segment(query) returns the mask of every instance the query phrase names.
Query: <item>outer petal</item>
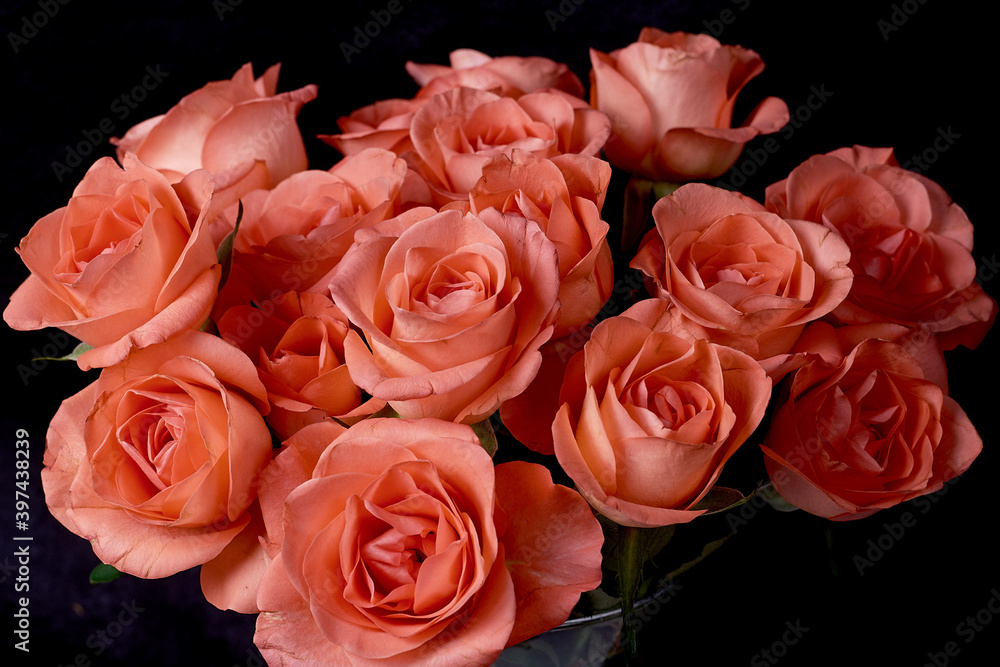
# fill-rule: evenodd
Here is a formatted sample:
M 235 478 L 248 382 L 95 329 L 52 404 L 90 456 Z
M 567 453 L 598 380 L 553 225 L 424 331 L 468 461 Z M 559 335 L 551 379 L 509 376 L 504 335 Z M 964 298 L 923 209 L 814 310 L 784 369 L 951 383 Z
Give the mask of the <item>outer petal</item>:
M 597 587 L 601 580 L 603 532 L 586 502 L 574 491 L 552 483 L 550 473 L 543 466 L 522 462 L 510 462 L 496 467 L 498 504 L 506 516 L 506 530 L 501 536 L 514 583 L 518 609 L 515 626 L 507 643 L 511 645 L 548 630 L 564 622 L 577 602 L 581 593 Z

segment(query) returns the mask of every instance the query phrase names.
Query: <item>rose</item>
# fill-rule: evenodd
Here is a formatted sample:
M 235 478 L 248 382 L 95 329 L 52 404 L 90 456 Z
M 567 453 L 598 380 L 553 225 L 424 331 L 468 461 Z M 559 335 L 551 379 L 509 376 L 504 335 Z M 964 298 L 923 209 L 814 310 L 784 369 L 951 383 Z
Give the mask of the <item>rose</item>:
M 328 171 L 307 170 L 292 175 L 270 190 L 254 190 L 243 199 L 243 216 L 235 238 L 232 273 L 220 294 L 214 310 L 217 316 L 232 306 L 271 299 L 289 291 L 326 291 L 326 285 L 316 286 L 317 281 L 331 271 L 353 242 L 355 231 L 397 215 L 400 211 L 400 194 L 406 174 L 405 162 L 387 150 L 368 149 L 356 155 L 345 158 Z M 236 222 L 237 206 L 232 206 L 226 213 L 232 225 Z
M 339 118 L 337 122 L 343 134 L 319 136 L 345 155 L 352 155 L 365 148 L 376 147 L 387 149 L 401 155 L 414 148 L 410 136 L 410 124 L 416 111 L 437 94 L 453 88 L 464 87 L 491 91 L 504 96 L 517 97 L 537 89 L 553 88 L 581 98 L 584 91 L 578 77 L 565 65 L 546 58 L 508 56 L 493 58 L 472 49 L 459 49 L 450 54 L 451 67 L 407 62 L 406 69 L 422 88 L 413 99 L 396 98 L 376 101 Z
M 131 352 L 124 363 L 104 369 L 94 383 L 61 404 L 49 427 L 42 480 L 47 505 L 54 516 L 71 531 L 89 540 L 98 558 L 122 571 L 139 577 L 158 578 L 201 564 L 217 556 L 250 521 L 248 510 L 256 497 L 256 478 L 271 457 L 271 437 L 260 413 L 267 410 L 266 393 L 252 364 L 240 350 L 209 334 L 190 330 L 158 345 Z
M 734 164 L 746 142 L 758 135 L 776 132 L 790 119 L 787 105 L 776 97 L 767 97 L 755 108 L 741 127 L 731 128 L 732 115 L 737 96 L 747 82 L 763 71 L 764 63 L 756 52 L 737 46 L 725 46 L 709 35 L 678 32 L 668 33 L 649 27 L 642 29 L 637 42 L 607 54 L 591 49 L 591 105 L 611 116 L 614 129 L 604 152 L 611 163 L 627 171 L 649 179 L 683 181 L 718 177 Z
M 973 226 L 962 209 L 950 199 L 941 186 L 919 174 L 900 168 L 892 150 L 855 146 L 812 157 L 792 171 L 787 178 L 766 188 L 766 207 L 782 216 L 814 221 L 838 232 L 852 249 L 851 266 L 855 276 L 850 294 L 831 314 L 840 323 L 895 322 L 936 337 L 945 350 L 961 344 L 974 349 L 991 327 L 997 311 L 996 302 L 975 283 L 976 267 L 971 252 L 973 245 Z
M 598 324 L 582 351 L 570 358 L 559 398 L 561 405 L 552 424 L 553 448 L 560 465 L 573 480 L 578 490 L 599 512 L 622 526 L 653 527 L 688 522 L 706 511 L 698 505 L 712 489 L 724 465 L 760 423 L 771 395 L 771 382 L 757 362 L 741 352 L 702 340 L 689 341 L 656 328 L 669 305 L 660 299 L 647 299 Z
M 218 321 L 219 336 L 241 349 L 255 364 L 266 389 L 271 408 L 265 420 L 283 441 L 304 425 L 329 417 L 352 421 L 377 411 L 383 404 L 375 400 L 364 405 L 360 391 L 351 380 L 344 358 L 343 342 L 349 328 L 346 316 L 325 296 L 319 294 L 289 292 L 255 306 L 246 305 L 230 308 Z
M 51 326 L 59 328 L 94 348 L 77 358 L 81 369 L 118 364 L 133 347 L 142 348 L 168 339 L 186 330 L 198 328 L 208 317 L 218 287 L 220 268 L 206 221 L 212 190 L 211 176 L 203 170 L 194 172 L 172 187 L 163 176 L 128 153 L 120 168 L 111 157 L 98 160 L 88 171 L 65 206 L 39 220 L 19 243 L 18 252 L 31 274 L 12 296 L 3 318 L 13 329 L 30 330 Z
M 272 187 L 291 174 L 307 168 L 305 148 L 296 123 L 296 116 L 303 105 L 317 97 L 316 85 L 309 85 L 288 93 L 276 94 L 279 65 L 272 66 L 258 80 L 253 78 L 252 65 L 248 63 L 239 69 L 229 81 L 214 81 L 186 96 L 165 114 L 148 119 L 130 128 L 121 139 L 113 139 L 120 160 L 128 152 L 134 153 L 144 162 L 163 173 L 174 183 L 189 173 L 205 167 L 216 177 L 216 206 L 222 209 L 254 189 Z
M 640 269 L 656 285 L 655 294 L 674 305 L 669 314 L 674 332 L 694 338 L 707 337 L 716 342 L 733 346 L 760 360 L 789 351 L 806 323 L 828 314 L 844 299 L 850 288 L 849 249 L 839 235 L 816 223 L 778 217 L 756 202 L 740 194 L 702 184 L 686 184 L 653 206 L 654 229 L 648 232 L 630 266 Z
M 544 467 L 519 461 L 495 466 L 469 427 L 438 420 L 373 419 L 360 422 L 330 444 L 330 427 L 320 424 L 299 431 L 294 448 L 279 454 L 260 493 L 270 542 L 280 547 L 259 583 L 256 643 L 268 663 L 292 665 L 491 664 L 505 647 L 563 623 L 583 591 L 596 587 L 600 581 L 602 530 L 579 494 L 553 483 Z M 279 483 L 272 492 L 268 479 Z M 317 461 L 309 476 L 309 461 Z
M 352 330 L 345 340 L 346 360 L 353 382 L 374 397 L 387 402 L 404 418 L 433 416 L 470 424 L 490 416 L 504 400 L 520 393 L 532 380 L 541 362 L 540 347 L 550 337 L 558 312 L 558 263 L 556 250 L 537 225 L 525 219 L 487 209 L 477 216 L 452 210 L 435 213 L 428 209 L 415 209 L 399 217 L 359 232 L 356 244 L 334 270 L 329 285 L 334 300 L 361 334 Z
M 515 99 L 472 88 L 454 88 L 429 99 L 414 115 L 409 128 L 415 154 L 408 154 L 408 164 L 426 180 L 438 206 L 465 198 L 481 177 L 483 165 L 493 156 L 519 148 L 545 158 L 567 153 L 596 156 L 609 136 L 611 123 L 604 114 L 589 107 L 581 100 L 565 93 L 551 92 L 533 92 Z
M 337 123 L 343 134 L 335 135 L 319 135 L 319 138 L 335 148 L 346 156 L 355 154 L 367 148 L 381 148 L 401 155 L 414 148 L 410 136 L 410 126 L 413 116 L 426 100 L 419 99 L 395 99 L 381 100 L 353 111 L 349 115 L 338 118 Z
M 789 502 L 812 514 L 836 520 L 857 519 L 941 488 L 944 483 L 965 471 L 982 450 L 982 440 L 960 406 L 939 386 L 927 379 L 919 362 L 900 344 L 871 336 L 871 326 L 831 327 L 823 322 L 810 326 L 802 337 L 810 339 L 811 359 L 786 380 L 786 391 L 775 412 L 762 448 L 768 474 L 776 490 Z
M 491 159 L 483 166 L 481 179 L 469 194 L 469 208 L 476 214 L 491 207 L 505 213 L 517 214 L 537 223 L 556 247 L 559 259 L 561 312 L 553 337 L 565 336 L 590 322 L 610 296 L 613 279 L 612 255 L 606 239 L 609 227 L 601 218 L 601 210 L 611 176 L 610 165 L 599 158 L 572 154 L 560 155 L 549 159 L 539 158 L 528 152 L 515 148 L 510 155 L 502 154 Z
M 582 83 L 566 64 L 556 62 L 544 57 L 527 57 L 511 56 L 491 57 L 481 52 L 467 48 L 453 51 L 449 54 L 450 66 L 406 62 L 406 70 L 421 87 L 416 97 L 429 98 L 450 88 L 465 87 L 492 91 L 505 96 L 516 97 L 541 89 L 557 89 L 582 98 L 584 92 Z

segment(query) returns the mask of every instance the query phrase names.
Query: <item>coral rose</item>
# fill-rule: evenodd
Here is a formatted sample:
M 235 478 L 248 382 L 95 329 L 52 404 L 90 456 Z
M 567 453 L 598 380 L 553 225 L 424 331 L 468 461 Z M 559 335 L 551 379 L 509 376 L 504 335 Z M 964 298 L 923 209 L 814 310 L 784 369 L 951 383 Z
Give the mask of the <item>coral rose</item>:
M 828 314 L 845 298 L 851 286 L 850 253 L 846 243 L 832 230 L 813 222 L 783 219 L 741 194 L 702 184 L 687 184 L 657 202 L 652 210 L 656 227 L 647 234 L 631 266 L 639 269 L 656 284 L 655 294 L 674 305 L 669 314 L 677 331 L 687 330 L 689 337 L 704 338 L 735 347 L 760 360 L 789 351 L 806 323 Z
M 762 72 L 765 63 L 756 52 L 737 46 L 722 45 L 708 34 L 668 33 L 648 27 L 642 30 L 637 42 L 607 54 L 591 49 L 591 105 L 611 116 L 614 131 L 605 148 L 605 154 L 611 163 L 629 172 L 649 179 L 683 181 L 718 177 L 730 168 L 739 156 L 745 143 L 758 135 L 776 132 L 790 120 L 787 105 L 776 97 L 767 97 L 753 110 L 742 126 L 731 128 L 732 116 L 737 96 L 748 81 Z
M 355 154 L 367 148 L 380 148 L 400 155 L 413 149 L 413 144 L 410 138 L 410 126 L 413 116 L 423 105 L 426 100 L 393 98 L 379 101 L 355 110 L 348 115 L 338 118 L 337 123 L 343 133 L 336 135 L 319 135 L 320 139 L 332 146 L 346 156 Z
M 550 338 L 558 313 L 559 270 L 556 248 L 534 222 L 487 208 L 478 216 L 451 210 L 436 213 L 429 209 L 415 209 L 399 217 L 359 232 L 357 243 L 334 270 L 329 287 L 336 303 L 362 335 L 352 330 L 345 340 L 346 361 L 354 383 L 376 398 L 387 401 L 403 418 L 436 417 L 470 424 L 490 416 L 504 400 L 520 393 L 531 382 L 541 362 L 540 346 Z
M 450 54 L 451 66 L 407 62 L 406 69 L 421 87 L 413 99 L 394 98 L 376 101 L 337 119 L 342 135 L 320 135 L 321 139 L 333 146 L 345 155 L 352 155 L 366 148 L 377 147 L 389 150 L 401 155 L 414 148 L 410 135 L 410 125 L 414 115 L 426 102 L 438 94 L 459 87 L 487 90 L 508 97 L 516 97 L 540 89 L 557 89 L 577 97 L 583 96 L 583 87 L 578 77 L 565 65 L 546 58 L 508 56 L 493 58 L 472 49 L 459 49 Z
M 42 480 L 49 511 L 67 528 L 90 541 L 98 558 L 124 572 L 149 579 L 163 577 L 214 559 L 250 521 L 248 510 L 257 496 L 256 481 L 272 454 L 271 436 L 260 413 L 267 410 L 266 393 L 252 364 L 240 350 L 209 334 L 191 330 L 164 343 L 131 352 L 125 363 L 104 369 L 97 381 L 61 404 L 49 427 Z
M 548 58 L 535 56 L 531 57 L 509 56 L 491 57 L 481 52 L 467 48 L 453 51 L 449 54 L 450 66 L 406 62 L 406 70 L 421 87 L 416 97 L 430 97 L 451 88 L 461 87 L 476 88 L 496 92 L 504 96 L 515 97 L 541 89 L 557 89 L 581 98 L 584 92 L 582 83 L 566 64 L 556 62 Z
M 962 409 L 941 387 L 927 379 L 920 364 L 898 343 L 869 337 L 870 326 L 831 327 L 819 322 L 806 330 L 813 356 L 789 378 L 762 447 L 768 473 L 776 490 L 790 503 L 810 513 L 835 520 L 857 519 L 941 488 L 944 483 L 965 471 L 982 450 L 982 440 Z
M 567 94 L 555 92 L 533 92 L 515 99 L 486 91 L 468 88 L 454 88 L 429 99 L 414 115 L 409 130 L 416 154 L 408 156 L 408 162 L 427 182 L 438 206 L 465 198 L 482 176 L 482 167 L 491 157 L 518 148 L 547 159 L 566 152 L 597 156 L 608 137 L 611 127 L 606 115 L 587 106 L 585 102 Z
M 840 323 L 893 322 L 934 335 L 945 350 L 960 344 L 974 349 L 993 325 L 998 304 L 975 282 L 976 268 L 971 252 L 973 245 L 973 226 L 962 209 L 950 199 L 941 186 L 919 174 L 901 168 L 890 149 L 856 146 L 813 157 L 794 169 L 787 178 L 766 188 L 766 207 L 782 216 L 814 221 L 838 232 L 851 248 L 854 283 L 846 299 L 831 314 Z
M 316 287 L 316 282 L 330 272 L 354 241 L 355 231 L 395 216 L 400 212 L 400 193 L 406 173 L 406 163 L 389 151 L 368 148 L 357 155 L 344 158 L 328 171 L 308 170 L 294 174 L 270 190 L 254 190 L 243 199 L 243 215 L 235 240 L 231 278 L 222 289 L 214 311 L 217 316 L 230 307 L 275 298 L 288 291 L 326 291 L 326 284 Z M 237 207 L 233 206 L 225 213 L 232 225 L 236 221 Z
M 290 292 L 253 306 L 248 305 L 231 307 L 218 321 L 219 335 L 228 342 L 240 348 L 255 364 L 266 388 L 271 408 L 266 418 L 268 424 L 283 441 L 304 425 L 329 417 L 351 421 L 377 411 L 383 403 L 376 401 L 364 408 L 361 393 L 351 380 L 344 359 L 343 342 L 349 328 L 346 316 L 325 295 Z
M 561 311 L 553 337 L 565 336 L 590 322 L 610 296 L 614 278 L 611 251 L 606 238 L 609 227 L 600 216 L 611 175 L 610 165 L 599 158 L 573 154 L 559 155 L 550 159 L 539 158 L 528 152 L 515 148 L 510 155 L 498 155 L 484 164 L 482 178 L 469 195 L 471 212 L 478 213 L 491 206 L 502 212 L 520 215 L 538 224 L 555 246 L 559 257 Z
M 111 157 L 100 159 L 88 170 L 67 205 L 37 221 L 17 249 L 31 274 L 12 296 L 3 318 L 13 329 L 30 330 L 55 326 L 93 347 L 77 359 L 81 369 L 113 365 L 124 359 L 130 349 L 158 343 L 189 329 L 196 329 L 207 319 L 216 296 L 221 271 L 206 219 L 212 195 L 212 176 L 203 170 L 194 172 L 173 187 L 163 175 L 127 154 L 120 168 Z
M 702 340 L 691 342 L 656 328 L 669 305 L 658 299 L 646 299 L 621 314 L 598 323 L 584 349 L 569 361 L 559 398 L 561 406 L 552 425 L 553 448 L 560 465 L 574 481 L 579 492 L 601 513 L 622 526 L 653 527 L 688 522 L 704 512 L 697 504 L 711 491 L 725 464 L 761 422 L 771 394 L 771 381 L 757 362 L 741 352 Z
M 216 207 L 225 207 L 253 189 L 272 187 L 289 175 L 307 168 L 307 157 L 296 119 L 302 106 L 317 96 L 317 86 L 309 85 L 288 93 L 276 94 L 279 65 L 271 66 L 258 80 L 253 78 L 252 65 L 248 63 L 239 69 L 230 80 L 212 82 L 185 97 L 165 114 L 148 119 L 130 128 L 121 139 L 113 139 L 120 159 L 128 152 L 135 153 L 144 162 L 163 173 L 174 183 L 190 172 L 203 168 L 212 172 L 216 180 Z
M 581 593 L 600 584 L 602 531 L 586 503 L 571 489 L 554 484 L 544 467 L 519 461 L 495 466 L 469 427 L 439 420 L 370 419 L 356 425 L 330 443 L 331 428 L 320 423 L 300 431 L 292 448 L 278 455 L 271 475 L 278 488 L 262 488 L 262 506 L 270 544 L 280 547 L 259 583 L 256 643 L 270 665 L 336 665 L 491 664 L 504 648 L 565 621 Z M 322 452 L 309 476 L 303 474 L 317 451 Z

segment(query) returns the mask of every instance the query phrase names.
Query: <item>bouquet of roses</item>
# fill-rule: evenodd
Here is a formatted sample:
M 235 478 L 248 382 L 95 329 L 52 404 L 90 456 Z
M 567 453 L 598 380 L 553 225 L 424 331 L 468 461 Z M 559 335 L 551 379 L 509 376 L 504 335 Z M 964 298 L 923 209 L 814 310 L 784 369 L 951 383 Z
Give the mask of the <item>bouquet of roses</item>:
M 764 203 L 703 182 L 725 174 L 754 137 L 779 131 L 790 120 L 786 103 L 770 96 L 732 128 L 736 96 L 764 67 L 758 53 L 708 37 L 646 28 L 635 43 L 608 54 L 591 50 L 590 92 L 567 66 L 539 57 L 493 57 L 468 49 L 454 51 L 449 66 L 406 63 L 420 90 L 410 99 L 383 99 L 338 119 L 339 133 L 321 137 L 344 156 L 326 171 L 309 167 L 297 121 L 298 111 L 318 94 L 315 85 L 278 94 L 276 65 L 256 79 L 249 66 L 186 97 L 165 114 L 139 123 L 114 142 L 118 156 L 93 163 L 66 205 L 38 221 L 17 249 L 31 274 L 13 295 L 3 319 L 16 330 L 56 327 L 82 342 L 70 357 L 83 369 L 101 369 L 96 382 L 63 401 L 48 430 L 42 482 L 52 514 L 120 572 L 157 579 L 200 565 L 203 593 L 218 608 L 259 615 L 254 641 L 270 664 L 491 664 L 503 649 L 559 626 L 601 581 L 616 592 L 632 646 L 631 612 L 654 533 L 745 502 L 750 491 L 835 521 L 860 518 L 938 489 L 968 468 L 983 447 L 980 436 L 948 391 L 943 349 L 977 346 L 996 319 L 997 304 L 975 283 L 971 221 L 935 182 L 899 166 L 891 149 L 853 146 L 814 156 L 767 189 Z M 730 459 L 745 445 L 760 448 L 770 481 L 759 488 L 730 489 L 716 483 Z M 604 210 L 613 179 L 626 179 L 620 218 Z

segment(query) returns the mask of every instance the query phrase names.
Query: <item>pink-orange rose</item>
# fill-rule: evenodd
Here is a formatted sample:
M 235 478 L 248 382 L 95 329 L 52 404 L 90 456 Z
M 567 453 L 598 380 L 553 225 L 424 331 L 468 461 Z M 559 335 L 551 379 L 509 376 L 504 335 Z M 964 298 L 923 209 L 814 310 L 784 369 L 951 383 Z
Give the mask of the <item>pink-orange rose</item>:
M 818 322 L 806 330 L 812 357 L 786 381 L 785 393 L 775 412 L 762 448 L 768 473 L 776 490 L 790 503 L 810 513 L 836 520 L 857 519 L 941 488 L 944 483 L 965 471 L 982 450 L 982 441 L 963 409 L 937 384 L 927 379 L 921 365 L 899 343 L 868 337 L 871 326 L 832 327 Z
M 854 283 L 846 299 L 831 314 L 840 323 L 893 322 L 934 335 L 945 350 L 960 345 L 975 348 L 993 324 L 998 304 L 975 283 L 976 267 L 971 252 L 973 245 L 973 226 L 962 209 L 952 201 L 940 185 L 919 174 L 900 168 L 891 149 L 856 146 L 813 157 L 794 169 L 787 178 L 766 188 L 766 207 L 782 216 L 814 221 L 838 232 L 851 248 Z
M 503 401 L 521 392 L 531 382 L 541 362 L 540 347 L 551 335 L 558 312 L 559 270 L 555 247 L 534 222 L 486 208 L 479 216 L 451 210 L 436 213 L 429 209 L 415 209 L 399 217 L 359 232 L 358 241 L 333 272 L 330 288 L 335 302 L 364 337 L 353 331 L 345 339 L 346 361 L 354 383 L 376 398 L 387 401 L 403 418 L 434 417 L 468 423 L 478 422 L 493 413 Z
M 30 330 L 56 326 L 94 348 L 77 359 L 81 368 L 103 367 L 121 362 L 133 347 L 143 348 L 199 326 L 207 319 L 217 292 L 221 269 L 206 220 L 212 194 L 212 178 L 205 170 L 194 172 L 172 187 L 162 175 L 128 153 L 119 167 L 111 157 L 98 160 L 87 172 L 67 205 L 37 221 L 17 249 L 32 275 L 14 292 L 3 318 L 13 329 Z
M 135 153 L 144 162 L 163 173 L 174 183 L 196 169 L 208 169 L 216 177 L 216 205 L 221 208 L 235 201 L 253 189 L 270 188 L 288 176 L 307 167 L 307 157 L 296 119 L 302 106 L 317 96 L 317 86 L 309 85 L 288 93 L 276 94 L 279 65 L 272 66 L 256 81 L 249 63 L 235 73 L 231 80 L 215 81 L 186 96 L 165 114 L 148 119 L 130 128 L 121 139 L 114 139 L 120 160 L 128 152 Z
M 758 105 L 739 128 L 730 127 L 736 98 L 747 82 L 762 72 L 765 63 L 756 52 L 737 46 L 722 45 L 708 34 L 668 33 L 649 27 L 642 29 L 637 42 L 607 54 L 591 49 L 591 105 L 611 116 L 614 131 L 605 148 L 605 154 L 611 163 L 629 172 L 654 180 L 683 181 L 718 177 L 730 168 L 742 151 L 744 144 L 758 135 L 776 132 L 790 120 L 787 105 L 778 98 L 768 97 Z
M 351 421 L 376 411 L 382 406 L 381 402 L 364 407 L 360 390 L 352 382 L 344 360 L 343 342 L 349 328 L 346 317 L 325 295 L 290 292 L 253 306 L 247 305 L 231 307 L 218 321 L 219 335 L 228 342 L 240 348 L 255 364 L 266 389 L 271 408 L 266 418 L 268 424 L 283 441 L 304 425 L 329 417 Z
M 308 170 L 294 174 L 270 190 L 254 190 L 243 199 L 243 216 L 235 239 L 232 274 L 220 294 L 214 312 L 219 315 L 230 307 L 273 298 L 289 291 L 326 291 L 326 284 L 316 287 L 316 282 L 331 271 L 351 246 L 356 231 L 395 216 L 400 212 L 400 192 L 406 173 L 406 163 L 389 151 L 368 148 L 357 155 L 344 158 L 328 171 Z M 231 225 L 236 222 L 237 206 L 225 211 Z
M 411 61 L 406 63 L 406 70 L 421 87 L 416 97 L 428 98 L 452 88 L 464 87 L 488 90 L 509 97 L 516 97 L 540 89 L 557 89 L 582 98 L 584 92 L 582 83 L 566 64 L 556 62 L 544 57 L 527 57 L 511 56 L 491 57 L 481 52 L 469 48 L 452 51 L 449 56 L 450 66 L 430 64 L 418 64 Z
M 623 526 L 654 527 L 688 522 L 706 511 L 697 507 L 713 487 L 724 465 L 761 422 L 771 394 L 771 381 L 757 362 L 741 352 L 702 340 L 690 341 L 656 329 L 669 304 L 657 299 L 648 299 L 598 324 L 583 350 L 570 359 L 560 395 L 561 406 L 551 427 L 555 454 L 561 466 L 574 481 L 579 492 L 602 514 Z
M 846 243 L 832 230 L 813 222 L 782 218 L 745 196 L 703 184 L 687 184 L 656 203 L 652 211 L 656 227 L 647 234 L 631 266 L 639 269 L 656 284 L 655 294 L 673 304 L 669 316 L 679 334 L 695 338 L 706 338 L 738 348 L 759 360 L 788 352 L 806 324 L 831 312 L 846 296 L 851 286 L 850 253 Z
M 390 150 L 400 155 L 414 148 L 410 135 L 410 125 L 414 115 L 426 102 L 438 94 L 459 87 L 487 90 L 508 97 L 517 97 L 536 90 L 552 88 L 579 97 L 583 95 L 582 83 L 565 65 L 546 58 L 508 56 L 493 58 L 472 49 L 459 49 L 450 54 L 451 66 L 407 62 L 406 69 L 421 87 L 413 99 L 394 98 L 376 101 L 338 119 L 337 123 L 342 133 L 338 135 L 320 135 L 322 139 L 345 155 L 352 155 L 366 148 L 376 147 Z
M 256 480 L 272 454 L 271 436 L 260 413 L 267 410 L 266 393 L 251 362 L 242 352 L 215 336 L 191 330 L 165 343 L 133 351 L 124 363 L 103 369 L 97 381 L 61 404 L 49 427 L 42 480 L 49 511 L 67 528 L 90 541 L 98 558 L 122 571 L 139 577 L 160 578 L 206 562 L 217 556 L 250 521 L 249 509 L 257 495 Z
M 502 212 L 520 215 L 536 223 L 555 245 L 559 259 L 561 312 L 553 337 L 567 335 L 585 325 L 596 315 L 610 295 L 614 276 L 611 252 L 606 238 L 610 226 L 600 217 L 611 174 L 610 165 L 599 158 L 573 154 L 559 155 L 547 160 L 516 148 L 509 155 L 501 154 L 488 161 L 482 168 L 483 176 L 469 195 L 470 210 L 475 214 L 492 207 Z
M 337 123 L 343 133 L 336 135 L 319 135 L 321 139 L 335 148 L 346 156 L 355 154 L 367 148 L 380 148 L 401 155 L 414 148 L 410 136 L 410 126 L 413 116 L 426 100 L 393 98 L 379 101 L 355 110 L 348 115 L 338 118 Z
M 440 94 L 427 101 L 414 115 L 409 129 L 416 155 L 411 154 L 407 161 L 428 183 L 434 196 L 434 203 L 440 206 L 455 200 L 465 199 L 482 176 L 482 167 L 493 156 L 518 148 L 547 159 L 566 152 L 597 156 L 610 134 L 610 121 L 604 114 L 591 108 L 577 98 L 560 92 L 533 92 L 514 99 L 486 91 L 468 88 L 455 88 Z
M 372 419 L 360 422 L 330 444 L 331 427 L 320 423 L 300 431 L 292 448 L 278 455 L 260 493 L 270 549 L 278 548 L 257 589 L 260 614 L 255 641 L 268 663 L 288 665 L 491 665 L 503 648 L 563 623 L 582 593 L 600 584 L 602 530 L 584 501 L 571 489 L 554 484 L 544 467 L 519 461 L 495 466 L 469 427 L 439 420 Z

